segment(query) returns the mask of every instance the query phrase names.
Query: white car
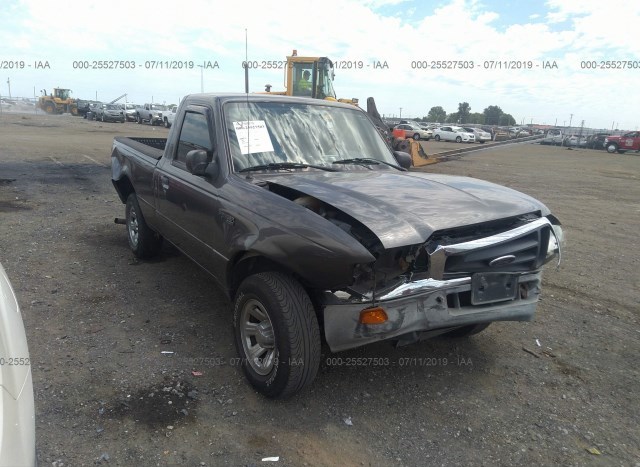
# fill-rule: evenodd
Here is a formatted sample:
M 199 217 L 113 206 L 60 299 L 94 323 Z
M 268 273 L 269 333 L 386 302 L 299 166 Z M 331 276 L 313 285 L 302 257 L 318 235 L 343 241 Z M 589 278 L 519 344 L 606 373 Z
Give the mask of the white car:
M 0 263 L 0 431 L 0 466 L 32 466 L 36 465 L 35 440 L 35 424 L 34 401 L 30 361 L 25 331 L 19 306 L 14 292 L 4 269 Z
M 433 130 L 433 135 L 435 140 L 438 141 L 442 140 L 445 141 L 466 142 L 471 143 L 475 142 L 475 135 L 466 131 L 461 127 L 455 126 L 443 126 Z
M 463 127 L 463 129 L 467 132 L 472 133 L 475 135 L 475 139 L 477 142 L 484 143 L 487 141 L 491 141 L 493 136 L 489 133 L 479 128 L 471 127 Z

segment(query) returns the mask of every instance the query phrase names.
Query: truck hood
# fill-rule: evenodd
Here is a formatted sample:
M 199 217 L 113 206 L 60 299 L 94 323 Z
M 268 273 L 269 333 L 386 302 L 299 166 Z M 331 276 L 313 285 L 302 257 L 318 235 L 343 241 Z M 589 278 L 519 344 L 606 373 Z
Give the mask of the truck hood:
M 359 172 L 310 172 L 290 174 L 269 174 L 263 178 L 271 184 L 287 187 L 316 198 L 351 216 L 366 226 L 378 237 L 385 248 L 389 248 L 424 243 L 434 231 L 476 224 L 538 211 L 543 215 L 549 214 L 548 207 L 531 197 L 511 189 L 488 182 L 467 177 L 411 172 L 373 171 Z

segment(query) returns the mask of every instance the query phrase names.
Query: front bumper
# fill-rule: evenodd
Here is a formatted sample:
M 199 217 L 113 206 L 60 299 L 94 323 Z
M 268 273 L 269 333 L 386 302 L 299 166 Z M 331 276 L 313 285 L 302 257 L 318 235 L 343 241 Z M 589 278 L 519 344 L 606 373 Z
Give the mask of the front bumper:
M 547 247 L 545 262 L 555 257 L 560 261 L 560 247 L 563 241 L 562 229 L 550 223 L 548 219 L 542 218 L 528 224 L 500 234 L 454 245 L 438 246 L 430 255 L 430 278 L 405 282 L 375 299 L 356 301 L 341 300 L 337 294 L 327 293 L 324 310 L 324 329 L 326 341 L 334 352 L 357 347 L 378 341 L 391 339 L 407 342 L 416 341 L 426 336 L 458 327 L 496 321 L 529 321 L 533 319 L 540 292 L 541 278 L 541 265 L 533 271 L 508 273 L 513 279 L 514 294 L 510 297 L 498 297 L 492 300 L 478 301 L 478 285 L 474 286 L 474 274 L 466 274 L 462 277 L 447 278 L 446 267 L 447 259 L 461 253 L 475 253 L 487 248 L 493 248 L 507 245 L 515 239 L 523 238 L 542 230 L 548 231 L 549 238 Z M 363 324 L 360 320 L 361 311 L 374 307 L 382 307 L 389 319 L 379 324 Z M 495 259 L 492 263 L 512 256 L 508 255 Z M 492 272 L 487 265 L 487 274 Z
M 521 275 L 518 279 L 520 289 L 518 297 L 514 300 L 484 305 L 475 305 L 465 304 L 465 299 L 471 292 L 471 277 L 448 280 L 427 279 L 400 286 L 414 293 L 393 297 L 394 292 L 376 302 L 376 306 L 382 306 L 389 319 L 383 324 L 370 325 L 359 323 L 360 311 L 368 307 L 367 304 L 334 304 L 326 306 L 324 310 L 324 323 L 326 340 L 333 352 L 345 350 L 383 340 L 398 338 L 416 333 L 411 340 L 418 340 L 421 334 L 429 331 L 497 321 L 529 321 L 533 319 L 540 290 L 541 272 Z

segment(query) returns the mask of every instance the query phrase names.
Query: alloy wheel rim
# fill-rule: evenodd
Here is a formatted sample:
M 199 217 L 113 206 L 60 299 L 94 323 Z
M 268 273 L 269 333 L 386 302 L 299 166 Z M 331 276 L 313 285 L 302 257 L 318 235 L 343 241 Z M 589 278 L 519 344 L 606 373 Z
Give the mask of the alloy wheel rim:
M 247 362 L 253 371 L 263 376 L 269 374 L 275 366 L 276 362 L 277 349 L 275 343 L 273 325 L 269 316 L 264 306 L 258 300 L 250 299 L 243 306 L 240 318 L 240 332 L 244 353 L 247 359 Z

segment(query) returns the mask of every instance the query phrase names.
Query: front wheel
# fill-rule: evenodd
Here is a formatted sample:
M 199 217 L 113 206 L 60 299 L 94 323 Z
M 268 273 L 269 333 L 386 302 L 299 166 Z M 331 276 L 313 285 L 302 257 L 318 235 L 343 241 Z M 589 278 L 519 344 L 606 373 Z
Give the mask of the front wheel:
M 170 125 L 167 118 L 164 118 L 164 124 L 165 128 L 169 128 L 170 126 Z
M 413 139 L 417 141 L 421 140 L 420 139 L 420 135 L 417 133 L 416 132 L 413 136 Z
M 439 142 L 441 138 L 440 139 L 440 135 L 436 135 L 435 138 L 435 140 Z
M 142 259 L 156 256 L 160 251 L 162 247 L 163 238 L 149 227 L 143 217 L 136 194 L 133 193 L 128 196 L 126 204 L 126 225 L 129 245 L 135 256 Z
M 138 113 L 136 116 L 136 120 L 138 124 L 142 124 L 143 123 L 142 120 L 141 116 Z
M 608 144 L 606 148 L 607 152 L 610 153 L 614 153 L 618 150 L 618 146 L 615 144 Z
M 262 394 L 271 398 L 288 398 L 301 390 L 313 382 L 319 368 L 321 347 L 319 329 L 316 314 L 308 294 L 296 280 L 289 276 L 278 272 L 263 272 L 248 277 L 241 284 L 236 295 L 233 318 L 236 347 L 245 376 L 253 387 Z
M 459 136 L 457 136 L 455 140 L 457 143 L 461 143 L 462 142 L 462 138 Z

